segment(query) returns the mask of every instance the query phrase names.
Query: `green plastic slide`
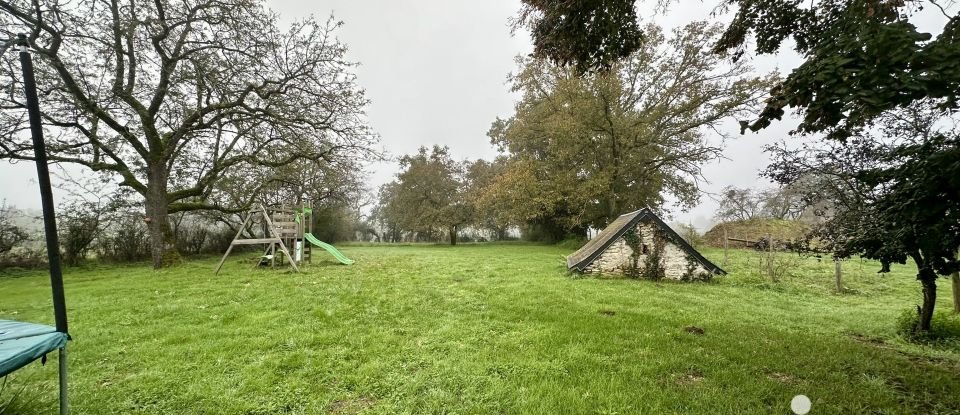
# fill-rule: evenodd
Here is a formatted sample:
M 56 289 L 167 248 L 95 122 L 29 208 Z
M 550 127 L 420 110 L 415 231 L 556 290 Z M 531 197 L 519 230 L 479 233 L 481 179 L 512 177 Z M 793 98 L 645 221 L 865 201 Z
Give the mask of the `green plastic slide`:
M 348 258 L 342 253 L 333 246 L 322 241 L 318 239 L 310 233 L 305 233 L 305 239 L 314 245 L 321 248 L 325 250 L 335 257 L 337 260 L 343 264 L 349 265 L 354 263 L 354 261 Z

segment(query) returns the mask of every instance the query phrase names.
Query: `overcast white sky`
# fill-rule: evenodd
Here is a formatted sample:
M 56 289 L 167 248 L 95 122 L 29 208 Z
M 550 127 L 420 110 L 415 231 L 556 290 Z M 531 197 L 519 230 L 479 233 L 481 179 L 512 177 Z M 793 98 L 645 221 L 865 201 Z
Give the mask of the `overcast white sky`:
M 496 154 L 485 133 L 496 116 L 507 117 L 512 113 L 514 98 L 505 82 L 508 74 L 515 70 L 514 56 L 531 52 L 530 40 L 525 33 L 510 34 L 508 20 L 520 7 L 519 0 L 499 1 L 455 0 L 404 1 L 388 0 L 268 0 L 270 7 L 278 11 L 285 22 L 310 14 L 324 17 L 332 13 L 345 23 L 338 36 L 349 48 L 349 58 L 360 63 L 356 73 L 372 102 L 368 110 L 369 123 L 381 136 L 384 147 L 394 156 L 414 152 L 420 145 L 447 144 L 457 158 L 492 158 Z M 708 192 L 716 192 L 728 185 L 766 187 L 771 186 L 756 174 L 768 162 L 760 146 L 783 137 L 796 123 L 786 120 L 757 134 L 739 135 L 734 121 L 725 128 L 734 137 L 726 145 L 725 159 L 705 166 L 704 173 L 710 183 L 703 187 Z M 0 199 L 22 208 L 39 208 L 39 200 L 33 164 L 0 162 Z M 674 5 L 670 14 L 655 15 L 652 1 L 638 3 L 639 13 L 645 22 L 653 21 L 666 28 L 676 27 L 693 20 L 707 18 L 716 0 L 686 0 Z M 702 230 L 709 225 L 717 204 L 705 194 L 701 204 L 689 212 L 673 211 L 673 219 L 693 224 Z M 758 72 L 791 69 L 800 62 L 795 54 L 787 52 L 780 55 L 755 59 L 754 64 Z M 370 166 L 369 186 L 373 189 L 390 180 L 397 170 L 396 163 L 381 163 Z

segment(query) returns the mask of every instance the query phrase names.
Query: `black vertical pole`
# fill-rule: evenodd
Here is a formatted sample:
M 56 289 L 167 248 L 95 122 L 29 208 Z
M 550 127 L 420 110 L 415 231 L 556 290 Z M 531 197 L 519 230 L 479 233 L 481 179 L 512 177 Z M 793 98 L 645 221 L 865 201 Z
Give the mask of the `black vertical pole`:
M 50 274 L 55 319 L 57 332 L 68 333 L 66 309 L 60 259 L 58 238 L 52 191 L 48 167 L 48 162 L 42 132 L 41 118 L 31 55 L 27 50 L 28 44 L 25 34 L 19 34 L 17 43 L 20 47 L 20 59 L 22 67 L 28 112 L 33 143 L 40 190 Z

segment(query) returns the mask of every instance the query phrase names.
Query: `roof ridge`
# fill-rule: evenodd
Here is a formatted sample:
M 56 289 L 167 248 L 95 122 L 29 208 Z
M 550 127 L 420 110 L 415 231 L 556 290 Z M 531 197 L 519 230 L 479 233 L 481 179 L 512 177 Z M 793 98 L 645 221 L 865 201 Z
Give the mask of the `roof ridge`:
M 640 212 L 645 210 L 653 212 L 651 211 L 649 207 L 646 207 L 622 214 L 619 217 L 627 216 L 636 214 Z

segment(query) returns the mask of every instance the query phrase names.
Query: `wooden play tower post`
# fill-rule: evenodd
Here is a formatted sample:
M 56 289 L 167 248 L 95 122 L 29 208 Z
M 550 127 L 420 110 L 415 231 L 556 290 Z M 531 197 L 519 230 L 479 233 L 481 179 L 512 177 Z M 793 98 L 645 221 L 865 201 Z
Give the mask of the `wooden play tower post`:
M 312 202 L 305 202 L 298 208 L 287 206 L 281 206 L 268 208 L 262 205 L 257 205 L 249 210 L 243 222 L 233 240 L 216 268 L 215 273 L 219 272 L 234 246 L 263 244 L 267 245 L 260 261 L 269 259 L 271 268 L 275 266 L 278 262 L 282 265 L 284 260 L 292 266 L 295 271 L 299 272 L 299 266 L 305 263 L 311 263 L 312 255 L 312 242 L 306 238 L 313 233 Z M 259 218 L 262 225 L 263 238 L 246 238 L 242 236 L 243 232 Z M 340 261 L 347 264 L 353 262 L 336 252 Z
M 313 209 L 311 201 L 307 201 L 301 209 L 300 232 L 299 236 L 301 256 L 301 263 L 311 263 L 312 253 L 312 244 L 305 239 L 305 233 L 313 234 L 313 224 L 312 215 Z
M 303 235 L 301 226 L 296 220 L 296 212 L 291 209 L 275 208 L 269 210 L 262 205 L 257 205 L 248 211 L 246 216 L 236 235 L 215 269 L 217 275 L 234 247 L 238 245 L 257 245 L 264 244 L 268 245 L 263 256 L 269 256 L 272 268 L 275 264 L 277 251 L 285 257 L 295 271 L 300 272 L 296 259 L 287 248 L 291 242 L 295 243 L 298 237 L 302 239 Z M 264 238 L 244 238 L 241 234 L 258 218 L 262 219 Z

